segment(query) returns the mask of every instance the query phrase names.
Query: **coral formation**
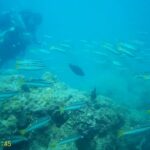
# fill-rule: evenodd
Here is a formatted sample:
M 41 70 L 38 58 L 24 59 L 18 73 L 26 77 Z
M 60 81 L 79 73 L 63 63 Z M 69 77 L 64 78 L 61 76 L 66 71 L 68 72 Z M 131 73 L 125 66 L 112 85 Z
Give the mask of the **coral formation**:
M 132 126 L 129 124 L 130 120 L 134 120 L 134 123 L 139 121 L 140 117 L 135 120 L 130 117 L 126 117 L 125 111 L 119 106 L 114 103 L 110 98 L 100 95 L 96 96 L 94 101 L 90 98 L 90 94 L 73 89 L 58 81 L 56 77 L 49 73 L 46 73 L 43 77 L 43 79 L 54 83 L 51 86 L 46 88 L 30 88 L 29 91 L 22 89 L 22 81 L 25 77 L 18 75 L 1 78 L 1 83 L 6 86 L 0 86 L 1 91 L 6 89 L 17 90 L 20 92 L 7 100 L 0 102 L 1 107 L 0 112 L 1 119 L 0 122 L 0 133 L 1 141 L 8 138 L 8 137 L 21 135 L 26 136 L 29 140 L 20 142 L 11 146 L 16 148 L 14 149 L 23 150 L 60 150 L 84 150 L 82 149 L 91 150 L 116 150 L 123 145 L 123 141 L 118 142 L 118 138 L 117 134 L 118 130 L 123 126 L 126 120 L 126 126 Z M 28 127 L 31 123 L 39 118 L 46 116 L 50 116 L 52 120 L 48 125 L 29 133 L 26 135 L 22 135 L 20 131 Z M 65 106 L 69 106 L 74 104 L 81 103 L 81 102 L 85 104 L 82 108 L 63 110 Z M 71 135 L 80 135 L 84 138 L 75 138 L 69 139 Z M 59 144 L 62 139 L 69 138 L 63 143 L 65 144 Z M 128 147 L 124 149 L 130 149 Z

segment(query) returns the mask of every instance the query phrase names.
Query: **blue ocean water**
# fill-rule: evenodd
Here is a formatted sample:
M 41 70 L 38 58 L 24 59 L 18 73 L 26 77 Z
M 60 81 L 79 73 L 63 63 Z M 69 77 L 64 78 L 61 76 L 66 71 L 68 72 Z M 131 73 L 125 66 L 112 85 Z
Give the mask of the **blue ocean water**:
M 132 108 L 138 108 L 142 110 L 149 109 L 150 103 L 149 101 L 150 97 L 150 31 L 150 0 L 122 0 L 124 1 L 116 0 L 0 0 L 0 13 L 10 11 L 15 12 L 19 12 L 23 10 L 29 10 L 38 13 L 42 16 L 42 23 L 38 26 L 38 30 L 36 32 L 36 37 L 37 41 L 29 44 L 23 53 L 19 53 L 14 57 L 5 62 L 1 68 L 1 72 L 6 71 L 4 70 L 15 68 L 16 60 L 38 60 L 42 62 L 46 68 L 44 71 L 22 72 L 25 76 L 39 78 L 43 73 L 48 71 L 57 76 L 58 79 L 73 88 L 90 93 L 95 87 L 97 93 L 109 97 L 120 104 L 126 105 Z M 69 63 L 77 67 L 78 68 L 70 68 Z M 85 75 L 80 75 L 82 71 Z M 0 51 L 5 51 L 4 49 L 0 49 Z M 149 150 L 145 148 L 144 150 Z
M 150 39 L 149 34 L 149 18 L 150 12 L 148 0 L 142 1 L 141 0 L 135 1 L 124 1 L 114 0 L 100 1 L 96 0 L 92 1 L 90 0 L 86 1 L 82 0 L 70 1 L 66 0 L 62 1 L 58 0 L 53 1 L 43 0 L 45 1 L 37 0 L 28 1 L 18 0 L 1 0 L 0 4 L 1 8 L 1 12 L 11 10 L 19 11 L 27 9 L 40 13 L 43 17 L 43 21 L 38 30 L 38 39 L 42 41 L 46 40 L 49 45 L 53 45 L 67 41 L 71 45 L 69 50 L 66 55 L 55 52 L 47 56 L 38 52 L 34 55 L 25 53 L 31 58 L 36 57 L 45 61 L 46 65 L 52 72 L 56 73 L 59 78 L 71 86 L 79 89 L 90 90 L 95 87 L 101 92 L 105 94 L 108 90 L 111 93 L 118 92 L 117 94 L 121 96 L 121 99 L 130 99 L 128 94 L 131 94 L 128 88 L 132 89 L 134 91 L 135 88 L 141 88 L 135 95 L 141 94 L 141 91 L 146 87 L 137 87 L 139 83 L 134 83 L 132 76 L 136 74 L 140 74 L 144 72 L 149 72 L 149 43 Z M 121 57 L 105 50 L 101 47 L 105 41 L 114 45 L 121 42 L 126 43 L 135 43 L 132 41 L 139 41 L 142 43 L 133 44 L 136 48 L 133 57 Z M 72 63 L 80 66 L 85 72 L 86 76 L 83 78 L 78 77 L 69 70 L 68 63 Z M 117 65 L 124 65 L 119 68 L 112 66 L 112 61 L 120 61 L 121 64 Z M 100 56 L 92 54 L 92 51 L 103 51 L 101 52 L 108 56 Z M 138 58 L 143 60 L 145 62 L 137 61 Z M 49 39 L 43 38 L 45 36 L 50 37 Z

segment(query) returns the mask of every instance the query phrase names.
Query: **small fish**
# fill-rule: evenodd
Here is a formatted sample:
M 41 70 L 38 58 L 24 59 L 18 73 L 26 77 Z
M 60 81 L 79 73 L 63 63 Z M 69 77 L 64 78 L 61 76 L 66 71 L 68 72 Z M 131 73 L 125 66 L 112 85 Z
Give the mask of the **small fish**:
M 26 138 L 27 137 L 16 135 L 18 136 L 12 136 L 8 138 L 6 138 L 1 141 L 2 143 L 6 141 L 9 141 L 10 146 L 15 145 L 13 144 L 17 144 L 21 142 L 29 140 Z
M 51 50 L 56 51 L 61 53 L 66 54 L 66 50 L 63 49 L 55 46 L 51 46 L 50 49 Z
M 16 64 L 22 65 L 31 64 L 37 64 L 41 62 L 38 60 L 34 60 L 26 59 L 24 60 L 18 60 L 17 59 Z
M 71 111 L 78 110 L 85 107 L 86 105 L 86 103 L 84 102 L 76 102 L 74 103 L 73 103 L 67 106 L 60 108 L 60 112 L 63 113 L 65 111 Z
M 68 44 L 62 43 L 59 45 L 65 48 L 70 48 L 72 47 Z
M 68 137 L 61 140 L 60 141 L 58 144 L 59 145 L 67 144 L 71 142 L 75 142 L 76 141 L 83 138 L 83 136 L 81 135 L 74 135 L 69 137 Z
M 90 98 L 93 102 L 97 97 L 97 92 L 95 87 L 91 92 Z
M 45 49 L 39 49 L 38 51 L 45 54 L 50 54 L 50 51 Z
M 121 46 L 126 49 L 131 50 L 136 50 L 136 47 L 134 45 L 126 43 L 120 43 L 120 47 Z
M 130 56 L 131 57 L 135 57 L 135 55 L 130 51 L 128 49 L 121 46 L 117 46 L 119 47 L 117 49 L 120 54 L 124 54 Z
M 46 81 L 41 79 L 31 79 L 33 80 L 24 81 L 23 87 L 36 88 L 41 87 L 42 88 L 47 87 L 51 87 L 53 83 L 51 82 Z
M 18 94 L 20 92 L 16 91 L 11 91 L 7 90 L 9 91 L 0 91 L 0 100 L 3 100 L 8 99 Z
M 115 55 L 119 55 L 119 52 L 115 49 L 114 48 L 112 44 L 112 46 L 106 45 L 101 46 L 108 51 Z
M 22 66 L 15 68 L 18 70 L 26 70 L 31 71 L 42 70 L 46 67 L 42 66 Z
M 73 64 L 69 64 L 69 67 L 73 73 L 79 76 L 85 76 L 85 74 L 83 70 L 78 66 Z
M 31 60 L 24 60 L 20 61 L 17 61 L 16 64 L 16 69 L 19 70 L 29 70 L 33 71 L 36 70 L 40 70 L 45 69 L 45 66 L 39 61 L 37 61 L 33 60 L 35 61 Z
M 150 131 L 150 126 L 146 126 L 148 127 L 144 127 L 130 130 L 129 131 L 125 131 L 125 132 L 121 130 L 120 132 L 119 130 L 119 137 L 126 136 L 135 135 L 140 134 L 145 132 Z
M 114 60 L 113 59 L 112 64 L 116 66 L 121 67 L 123 65 L 118 61 Z
M 136 75 L 135 78 L 139 78 L 145 80 L 150 80 L 150 73 L 144 73 L 142 74 Z
M 108 57 L 108 55 L 106 53 L 98 51 L 94 51 L 93 53 L 99 56 L 104 57 Z
M 54 37 L 50 35 L 44 35 L 44 38 L 51 39 Z
M 41 118 L 30 124 L 27 128 L 20 131 L 21 134 L 24 135 L 30 132 L 34 131 L 47 125 L 49 125 L 47 124 L 51 121 L 51 117 L 48 116 L 46 117 Z

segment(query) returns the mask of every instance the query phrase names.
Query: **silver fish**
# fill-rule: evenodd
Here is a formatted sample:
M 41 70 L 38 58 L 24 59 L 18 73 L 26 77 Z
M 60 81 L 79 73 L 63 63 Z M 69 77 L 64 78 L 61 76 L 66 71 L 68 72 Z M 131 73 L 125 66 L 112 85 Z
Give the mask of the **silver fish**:
M 120 136 L 124 136 L 135 135 L 147 132 L 148 131 L 150 131 L 150 126 L 147 127 L 139 128 L 131 130 L 124 132 L 122 132 Z
M 61 140 L 60 141 L 58 144 L 59 145 L 67 144 L 71 142 L 74 142 L 84 137 L 81 135 L 74 135 L 69 137 L 68 137 Z
M 10 146 L 14 144 L 17 144 L 21 142 L 29 140 L 25 137 L 23 136 L 15 135 L 17 136 L 12 136 L 8 138 L 6 138 L 0 142 L 3 142 L 1 143 L 9 142 L 9 144 Z
M 49 87 L 53 85 L 53 82 L 48 82 L 44 80 L 40 79 L 31 79 L 33 80 L 25 81 L 26 82 L 22 85 L 24 86 L 31 87 L 29 88 L 43 87 Z
M 7 90 L 9 91 L 0 91 L 0 100 L 3 100 L 8 99 L 18 94 L 20 92 L 16 91 L 11 91 Z
M 78 103 L 74 103 L 64 107 L 64 111 L 74 110 L 78 110 L 86 106 L 86 103 L 84 102 L 76 102 Z
M 40 70 L 45 69 L 45 66 L 38 60 L 24 60 L 20 61 L 17 61 L 16 64 L 16 69 L 19 70 L 32 70 L 30 71 L 34 70 L 32 71 L 36 70 Z
M 20 131 L 20 133 L 24 135 L 25 134 L 29 132 L 35 131 L 36 130 L 45 126 L 51 121 L 51 117 L 47 116 L 48 117 L 44 117 L 39 119 L 32 123 L 25 129 Z

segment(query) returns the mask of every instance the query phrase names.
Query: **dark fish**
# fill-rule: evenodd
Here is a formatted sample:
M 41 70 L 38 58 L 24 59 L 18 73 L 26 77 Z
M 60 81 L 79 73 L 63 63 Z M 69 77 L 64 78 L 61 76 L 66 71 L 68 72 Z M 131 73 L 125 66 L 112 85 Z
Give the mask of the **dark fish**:
M 97 92 L 95 87 L 91 92 L 91 95 L 90 96 L 92 101 L 94 101 L 97 97 Z
M 30 88 L 25 84 L 21 86 L 22 91 L 28 93 L 30 92 Z
M 79 76 L 85 76 L 85 74 L 83 70 L 78 66 L 73 64 L 69 64 L 69 67 L 73 73 Z

